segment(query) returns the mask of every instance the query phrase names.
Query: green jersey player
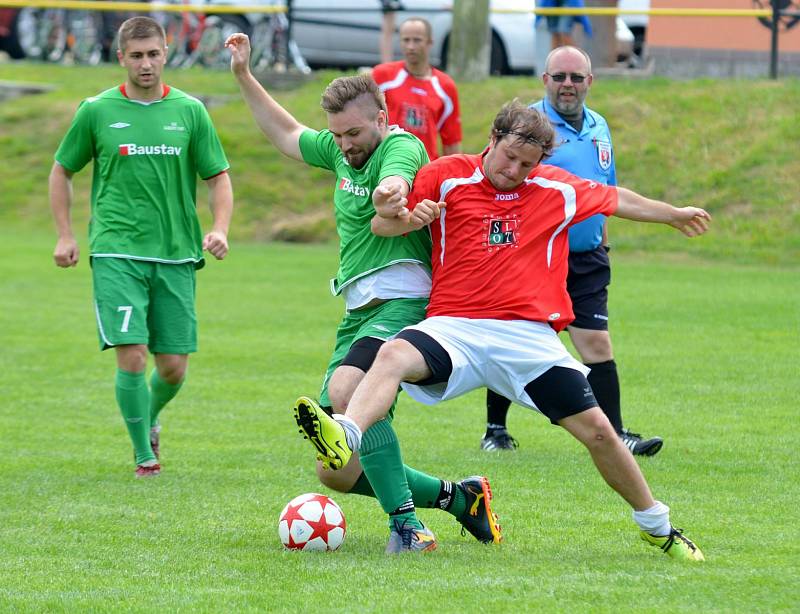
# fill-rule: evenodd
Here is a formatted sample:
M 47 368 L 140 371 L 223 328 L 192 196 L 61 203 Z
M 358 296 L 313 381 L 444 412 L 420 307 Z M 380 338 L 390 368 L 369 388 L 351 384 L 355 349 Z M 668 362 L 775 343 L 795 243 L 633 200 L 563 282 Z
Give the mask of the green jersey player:
M 344 413 L 353 392 L 370 367 L 381 345 L 399 330 L 424 318 L 431 283 L 430 268 L 431 240 L 427 231 L 389 238 L 374 235 L 371 226 L 377 210 L 396 213 L 405 209 L 407 194 L 418 169 L 428 161 L 423 144 L 412 135 L 388 126 L 385 100 L 370 76 L 341 77 L 333 81 L 323 93 L 322 106 L 327 115 L 328 129 L 317 132 L 302 125 L 264 90 L 249 70 L 250 44 L 246 34 L 233 34 L 226 42 L 232 53 L 231 66 L 244 97 L 264 134 L 286 156 L 335 173 L 333 206 L 340 242 L 338 271 L 331 283 L 332 292 L 344 298 L 346 310 L 337 332 L 337 341 L 322 388 L 321 403 L 329 412 Z M 316 467 L 324 485 L 339 491 L 376 496 L 390 517 L 390 538 L 387 552 L 432 550 L 437 545 L 431 533 L 416 520 L 415 507 L 439 507 L 450 512 L 481 542 L 499 542 L 500 531 L 490 507 L 491 493 L 487 478 L 475 475 L 456 484 L 426 475 L 403 464 L 397 437 L 388 418 L 365 432 L 359 458 L 352 458 L 342 472 L 325 471 L 325 458 Z M 300 431 L 319 449 L 319 422 L 313 418 L 316 401 L 302 396 L 293 407 Z
M 117 358 L 116 397 L 134 448 L 137 477 L 159 475 L 159 412 L 177 393 L 185 379 L 189 353 L 197 350 L 195 302 L 195 271 L 204 265 L 203 249 L 222 260 L 228 252 L 227 234 L 233 206 L 233 193 L 227 170 L 229 166 L 209 115 L 200 101 L 161 82 L 166 55 L 165 34 L 160 25 L 149 17 L 133 17 L 120 26 L 118 60 L 127 71 L 126 83 L 83 100 L 57 152 L 49 180 L 50 200 L 58 236 L 53 258 L 59 267 L 76 266 L 80 251 L 70 226 L 71 176 L 93 160 L 89 241 L 96 316 L 101 349 L 115 348 Z M 203 237 L 196 211 L 196 175 L 206 180 L 214 221 L 212 230 Z M 145 375 L 148 348 L 156 363 L 148 384 Z

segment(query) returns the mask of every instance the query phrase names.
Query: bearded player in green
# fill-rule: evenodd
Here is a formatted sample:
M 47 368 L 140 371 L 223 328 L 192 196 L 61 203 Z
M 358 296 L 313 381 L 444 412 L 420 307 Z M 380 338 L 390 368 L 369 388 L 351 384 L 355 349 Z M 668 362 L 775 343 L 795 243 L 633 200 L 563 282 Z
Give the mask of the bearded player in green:
M 231 68 L 259 127 L 277 149 L 290 158 L 333 171 L 336 176 L 333 203 L 340 244 L 338 273 L 331 286 L 334 294 L 343 296 L 347 309 L 338 329 L 335 348 L 324 380 L 320 403 L 329 412 L 344 413 L 352 393 L 373 362 L 379 346 L 405 326 L 423 320 L 431 285 L 430 267 L 431 241 L 427 231 L 391 238 L 378 237 L 370 230 L 376 207 L 400 210 L 418 169 L 429 160 L 422 144 L 414 135 L 388 126 L 385 100 L 370 76 L 341 77 L 333 81 L 324 91 L 321 104 L 327 115 L 328 129 L 317 132 L 302 125 L 264 90 L 249 70 L 250 44 L 246 34 L 234 34 L 225 42 L 232 54 Z M 387 553 L 432 550 L 437 546 L 433 534 L 416 519 L 414 506 L 444 509 L 456 517 L 466 530 L 483 543 L 500 542 L 501 534 L 491 507 L 491 491 L 487 478 L 477 475 L 455 483 L 430 476 L 404 465 L 391 419 L 380 421 L 365 433 L 359 459 L 353 457 L 342 472 L 325 471 L 323 461 L 316 466 L 321 482 L 334 490 L 378 497 L 389 515 L 390 538 Z M 301 431 L 313 442 L 320 436 L 317 419 L 307 408 L 318 406 L 312 398 L 302 396 L 293 409 Z
M 159 412 L 177 393 L 185 379 L 189 353 L 197 350 L 195 299 L 195 271 L 204 265 L 203 249 L 222 260 L 228 252 L 227 234 L 233 207 L 233 193 L 227 170 L 229 165 L 208 113 L 200 101 L 162 83 L 161 75 L 166 59 L 165 33 L 159 24 L 148 17 L 133 17 L 120 26 L 118 60 L 128 73 L 125 83 L 83 101 L 56 154 L 49 181 L 50 199 L 58 236 L 53 258 L 59 267 L 76 266 L 80 252 L 71 228 L 72 175 L 94 160 L 89 237 L 95 308 L 101 349 L 115 348 L 117 357 L 116 398 L 134 447 L 137 478 L 159 475 Z M 212 230 L 203 237 L 196 211 L 196 175 L 206 180 L 214 220 Z M 148 349 L 154 356 L 155 366 L 148 385 L 145 375 Z

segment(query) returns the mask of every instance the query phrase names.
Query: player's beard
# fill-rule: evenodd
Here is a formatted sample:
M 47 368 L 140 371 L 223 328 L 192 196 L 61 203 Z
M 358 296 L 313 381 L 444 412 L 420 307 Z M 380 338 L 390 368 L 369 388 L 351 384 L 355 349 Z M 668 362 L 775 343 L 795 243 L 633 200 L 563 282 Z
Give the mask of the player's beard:
M 373 134 L 373 139 L 367 144 L 363 146 L 351 147 L 348 151 L 343 153 L 347 161 L 351 167 L 358 169 L 362 168 L 366 163 L 382 141 L 382 136 L 380 132 L 375 130 Z

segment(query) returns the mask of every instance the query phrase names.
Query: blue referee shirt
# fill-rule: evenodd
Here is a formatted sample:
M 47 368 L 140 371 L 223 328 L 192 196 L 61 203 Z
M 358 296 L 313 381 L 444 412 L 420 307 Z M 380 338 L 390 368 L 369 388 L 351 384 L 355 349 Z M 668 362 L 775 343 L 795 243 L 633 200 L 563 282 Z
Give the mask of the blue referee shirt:
M 544 162 L 561 168 L 579 177 L 609 185 L 616 185 L 615 163 L 610 133 L 606 120 L 599 114 L 584 106 L 584 120 L 580 134 L 559 115 L 545 98 L 529 106 L 545 114 L 553 124 L 556 134 L 556 147 L 553 155 Z M 569 243 L 571 252 L 581 252 L 595 250 L 602 242 L 602 231 L 606 216 L 598 214 L 569 228 Z

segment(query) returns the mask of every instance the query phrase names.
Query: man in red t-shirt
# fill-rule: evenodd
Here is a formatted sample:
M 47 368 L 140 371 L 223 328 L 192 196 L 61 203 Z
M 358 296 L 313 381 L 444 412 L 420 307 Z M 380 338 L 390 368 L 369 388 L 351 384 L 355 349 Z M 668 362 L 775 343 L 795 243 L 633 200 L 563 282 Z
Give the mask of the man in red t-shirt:
M 439 157 L 438 141 L 441 136 L 444 156 L 460 152 L 462 137 L 458 97 L 455 82 L 446 74 L 430 65 L 429 56 L 432 44 L 431 24 L 425 19 L 414 17 L 403 22 L 399 28 L 400 42 L 404 60 L 379 64 L 372 69 L 372 76 L 386 98 L 390 122 L 417 136 L 423 143 L 431 161 Z
M 561 169 L 539 164 L 552 150 L 555 132 L 546 117 L 516 101 L 504 106 L 494 120 L 489 147 L 480 155 L 457 155 L 435 161 L 419 171 L 407 202 L 379 208 L 372 222 L 373 233 L 386 236 L 399 235 L 429 224 L 434 244 L 431 298 L 425 321 L 405 329 L 380 349 L 373 365 L 356 390 L 344 416 L 320 416 L 327 441 L 340 448 L 358 451 L 361 433 L 387 415 L 399 384 L 416 400 L 429 404 L 456 397 L 477 388 L 487 387 L 523 406 L 538 410 L 585 445 L 606 482 L 630 504 L 642 539 L 676 558 L 702 561 L 702 551 L 670 523 L 668 506 L 655 500 L 634 458 L 596 402 L 586 376 L 588 369 L 569 354 L 557 335 L 574 317 L 566 287 L 569 226 L 597 213 L 671 225 L 691 237 L 706 232 L 710 215 L 696 207 L 677 208 L 621 188 L 581 179 Z

